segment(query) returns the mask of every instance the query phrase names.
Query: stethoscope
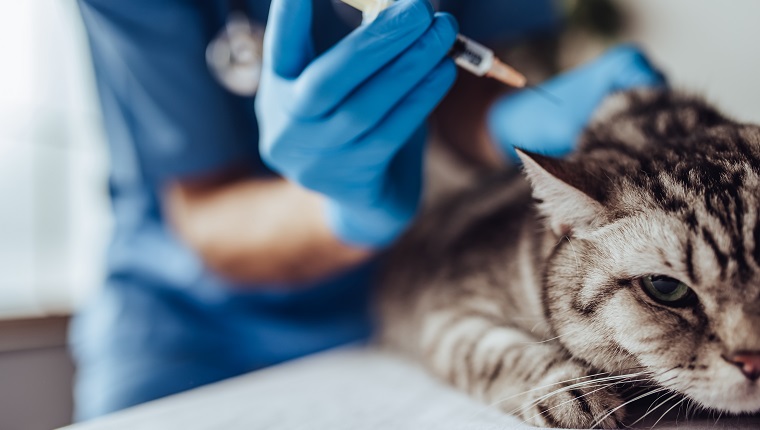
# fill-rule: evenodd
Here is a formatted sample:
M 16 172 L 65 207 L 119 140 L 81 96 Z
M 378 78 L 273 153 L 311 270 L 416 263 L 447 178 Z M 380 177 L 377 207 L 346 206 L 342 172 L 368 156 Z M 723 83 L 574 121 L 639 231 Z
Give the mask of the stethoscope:
M 225 25 L 209 44 L 206 50 L 206 60 L 210 70 L 220 84 L 232 93 L 241 96 L 251 96 L 255 94 L 258 88 L 261 76 L 264 27 L 253 22 L 249 19 L 245 5 L 245 0 L 228 0 L 229 14 Z
M 209 44 L 206 50 L 206 60 L 209 68 L 214 76 L 221 85 L 233 94 L 246 97 L 255 95 L 259 85 L 262 67 L 264 26 L 251 21 L 247 12 L 246 0 L 228 0 L 228 17 L 225 25 Z M 353 9 L 338 1 L 331 1 L 337 13 L 343 20 L 352 25 L 358 25 L 361 19 Z

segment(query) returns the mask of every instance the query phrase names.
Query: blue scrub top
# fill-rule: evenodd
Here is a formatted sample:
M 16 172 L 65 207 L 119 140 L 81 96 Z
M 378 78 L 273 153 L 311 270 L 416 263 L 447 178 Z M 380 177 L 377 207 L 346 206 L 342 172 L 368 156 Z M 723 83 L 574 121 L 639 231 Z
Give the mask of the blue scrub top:
M 233 286 L 205 268 L 198 256 L 179 241 L 167 224 L 160 196 L 168 181 L 204 174 L 232 165 L 247 167 L 252 177 L 273 175 L 259 159 L 257 144 L 258 131 L 253 98 L 236 97 L 220 87 L 205 64 L 205 47 L 224 25 L 231 2 L 219 0 L 80 0 L 81 15 L 87 28 L 110 153 L 109 190 L 113 206 L 114 232 L 108 252 L 106 285 L 78 315 L 71 329 L 72 349 L 78 365 L 77 398 L 79 418 L 86 418 L 370 336 L 369 296 L 374 266 L 373 262 L 328 279 L 292 289 L 281 286 Z M 553 27 L 557 20 L 549 1 L 524 0 L 508 2 L 443 0 L 441 6 L 461 15 L 463 31 L 485 40 L 501 34 L 513 38 L 527 30 Z M 315 0 L 315 44 L 323 51 L 352 29 L 336 14 L 332 0 Z M 268 12 L 268 1 L 248 0 L 248 14 L 252 20 L 265 23 Z M 496 15 L 504 17 L 501 22 L 475 25 Z

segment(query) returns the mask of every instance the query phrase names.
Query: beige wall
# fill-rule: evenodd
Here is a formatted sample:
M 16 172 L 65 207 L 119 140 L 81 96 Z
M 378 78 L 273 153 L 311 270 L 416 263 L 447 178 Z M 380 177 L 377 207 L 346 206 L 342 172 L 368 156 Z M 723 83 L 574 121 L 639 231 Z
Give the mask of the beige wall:
M 705 0 L 618 0 L 619 4 L 633 14 L 636 22 L 629 36 L 644 46 L 656 62 L 666 70 L 675 86 L 680 87 L 703 94 L 738 119 L 760 123 L 760 50 L 757 45 L 760 40 L 760 0 L 733 0 L 727 1 Z

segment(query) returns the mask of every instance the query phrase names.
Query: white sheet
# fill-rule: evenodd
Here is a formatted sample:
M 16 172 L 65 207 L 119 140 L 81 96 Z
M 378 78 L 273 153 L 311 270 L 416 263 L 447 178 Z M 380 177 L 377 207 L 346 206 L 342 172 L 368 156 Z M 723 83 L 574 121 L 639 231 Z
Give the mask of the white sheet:
M 489 408 L 442 384 L 413 364 L 394 356 L 370 349 L 354 348 L 330 352 L 261 371 L 147 404 L 94 421 L 72 427 L 68 430 L 213 430 L 425 430 L 496 430 L 529 428 L 516 419 Z M 657 429 L 695 428 L 710 429 L 760 429 L 760 418 L 723 418 L 716 425 L 713 420 L 661 423 Z

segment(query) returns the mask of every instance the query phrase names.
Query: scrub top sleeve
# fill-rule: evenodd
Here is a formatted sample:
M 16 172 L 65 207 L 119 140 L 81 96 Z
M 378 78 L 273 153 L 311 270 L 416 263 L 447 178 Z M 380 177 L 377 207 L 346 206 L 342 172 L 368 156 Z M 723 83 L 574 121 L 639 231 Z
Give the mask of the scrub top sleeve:
M 88 33 L 106 128 L 113 154 L 132 151 L 143 176 L 157 188 L 173 178 L 202 174 L 241 161 L 247 162 L 256 150 L 256 124 L 252 111 L 245 108 L 250 101 L 232 95 L 221 87 L 208 70 L 205 60 L 205 49 L 214 32 L 213 22 L 200 5 L 204 3 L 184 0 L 131 0 L 127 1 L 79 0 L 80 8 Z M 116 174 L 123 160 L 114 159 L 111 164 Z
M 484 43 L 513 42 L 525 37 L 539 33 L 555 31 L 562 23 L 562 13 L 559 3 L 555 0 L 511 0 L 507 1 L 481 0 L 441 0 L 441 9 L 452 12 L 459 19 L 461 33 Z

